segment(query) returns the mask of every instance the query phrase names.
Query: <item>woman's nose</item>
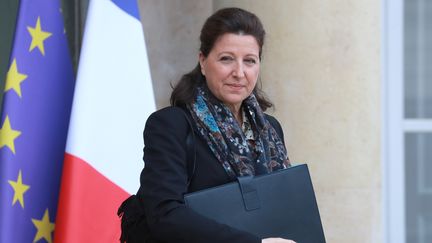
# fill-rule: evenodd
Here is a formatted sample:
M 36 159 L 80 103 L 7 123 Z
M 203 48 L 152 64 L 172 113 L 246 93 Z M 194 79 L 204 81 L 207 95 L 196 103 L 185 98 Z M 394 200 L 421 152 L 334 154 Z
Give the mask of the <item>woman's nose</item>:
M 233 74 L 235 77 L 242 78 L 245 76 L 244 72 L 244 68 L 242 64 L 237 63 L 234 69 Z

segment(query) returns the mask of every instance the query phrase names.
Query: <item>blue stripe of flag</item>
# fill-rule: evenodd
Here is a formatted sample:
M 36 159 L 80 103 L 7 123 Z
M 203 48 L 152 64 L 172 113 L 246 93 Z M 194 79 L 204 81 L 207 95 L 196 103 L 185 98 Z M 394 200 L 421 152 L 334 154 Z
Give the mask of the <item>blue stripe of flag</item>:
M 138 20 L 140 21 L 140 17 L 138 7 L 137 0 L 113 0 L 111 1 L 117 5 L 117 6 L 130 15 L 134 17 Z

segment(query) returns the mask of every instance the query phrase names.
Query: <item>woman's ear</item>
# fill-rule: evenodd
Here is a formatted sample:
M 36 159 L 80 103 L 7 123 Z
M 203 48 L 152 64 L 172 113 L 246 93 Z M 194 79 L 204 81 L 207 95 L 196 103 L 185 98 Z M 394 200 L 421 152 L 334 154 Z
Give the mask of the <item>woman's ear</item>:
M 206 58 L 202 52 L 199 52 L 199 62 L 202 75 L 206 76 L 205 75 L 205 64 Z

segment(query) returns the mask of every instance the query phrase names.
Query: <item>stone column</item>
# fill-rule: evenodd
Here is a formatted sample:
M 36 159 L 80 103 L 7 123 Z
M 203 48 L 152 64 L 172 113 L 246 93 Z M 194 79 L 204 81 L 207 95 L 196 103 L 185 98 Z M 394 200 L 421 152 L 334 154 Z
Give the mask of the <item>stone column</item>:
M 145 36 L 152 79 L 157 108 L 161 108 L 169 105 L 169 98 L 172 90 L 170 85 L 176 83 L 183 74 L 192 70 L 198 62 L 199 34 L 202 26 L 207 17 L 211 14 L 213 9 L 211 0 L 190 0 L 186 1 L 174 0 L 139 0 L 139 5 Z

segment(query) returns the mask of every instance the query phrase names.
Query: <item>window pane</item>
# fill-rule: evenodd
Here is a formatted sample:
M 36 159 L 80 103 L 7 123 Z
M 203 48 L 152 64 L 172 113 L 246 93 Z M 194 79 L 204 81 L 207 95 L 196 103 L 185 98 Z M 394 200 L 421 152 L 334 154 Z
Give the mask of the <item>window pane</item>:
M 405 156 L 406 186 L 406 222 L 407 242 L 421 243 L 432 242 L 432 158 L 432 133 L 407 133 L 405 136 Z
M 429 214 L 425 216 L 421 222 L 420 229 L 421 233 L 423 236 L 422 242 L 432 242 L 432 213 L 427 213 Z
M 428 0 L 405 0 L 404 27 L 404 46 L 405 100 L 405 118 L 432 118 L 432 1 Z

